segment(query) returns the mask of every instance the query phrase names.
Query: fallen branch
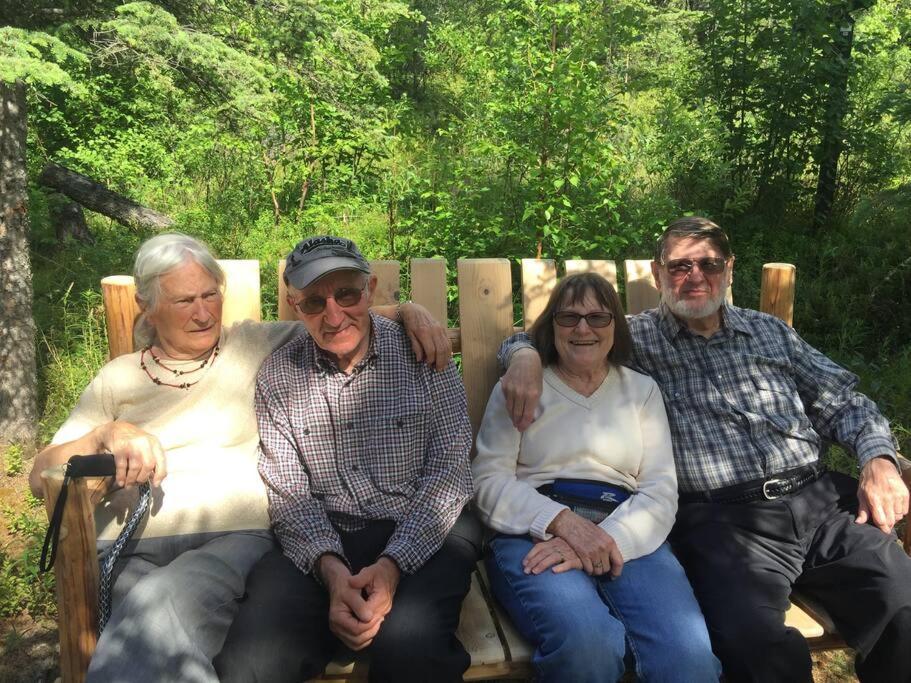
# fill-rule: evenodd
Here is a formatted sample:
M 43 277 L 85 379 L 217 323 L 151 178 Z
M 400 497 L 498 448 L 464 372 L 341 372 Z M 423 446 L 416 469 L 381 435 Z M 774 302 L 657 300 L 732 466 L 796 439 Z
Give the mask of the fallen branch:
M 141 205 L 112 191 L 103 185 L 86 176 L 56 164 L 51 163 L 45 167 L 38 179 L 41 184 L 65 195 L 88 209 L 104 215 L 129 228 L 144 228 L 158 231 L 170 228 L 174 225 L 173 219 L 168 216 Z

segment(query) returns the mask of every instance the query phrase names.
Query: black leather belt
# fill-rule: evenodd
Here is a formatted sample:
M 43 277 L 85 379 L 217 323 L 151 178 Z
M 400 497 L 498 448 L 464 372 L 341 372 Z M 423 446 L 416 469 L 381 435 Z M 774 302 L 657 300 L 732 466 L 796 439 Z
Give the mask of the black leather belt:
M 692 492 L 680 492 L 679 497 L 679 504 L 685 504 L 702 502 L 742 504 L 763 500 L 773 500 L 798 491 L 816 480 L 826 471 L 822 464 L 815 463 L 810 465 L 800 467 L 766 478 L 706 491 Z

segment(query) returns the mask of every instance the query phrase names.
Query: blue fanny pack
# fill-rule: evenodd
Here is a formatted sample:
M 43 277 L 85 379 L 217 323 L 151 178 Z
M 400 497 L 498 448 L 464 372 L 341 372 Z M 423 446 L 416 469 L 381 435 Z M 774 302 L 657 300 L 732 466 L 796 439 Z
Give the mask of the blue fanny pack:
M 569 479 L 557 479 L 551 484 L 540 486 L 537 491 L 555 501 L 565 505 L 577 514 L 598 524 L 608 516 L 622 503 L 633 494 L 624 488 L 619 486 L 591 480 Z

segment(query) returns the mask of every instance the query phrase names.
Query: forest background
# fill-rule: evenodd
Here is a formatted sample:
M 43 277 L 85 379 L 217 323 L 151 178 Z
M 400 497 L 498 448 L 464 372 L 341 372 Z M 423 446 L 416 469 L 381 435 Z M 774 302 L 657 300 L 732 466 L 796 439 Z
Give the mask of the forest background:
M 206 240 L 222 258 L 259 258 L 265 283 L 273 282 L 275 263 L 305 234 L 332 233 L 350 236 L 372 258 L 446 257 L 452 274 L 458 257 L 635 258 L 649 258 L 655 238 L 670 219 L 690 212 L 710 216 L 729 231 L 737 255 L 734 301 L 755 308 L 763 262 L 784 261 L 797 264 L 796 328 L 807 340 L 860 375 L 863 387 L 886 412 L 905 451 L 911 443 L 911 4 L 906 0 L 411 0 L 177 0 L 158 2 L 0 0 L 0 82 L 24 81 L 27 87 L 30 248 L 37 336 L 40 444 L 48 440 L 106 356 L 99 278 L 129 271 L 137 245 L 153 233 L 88 213 L 89 235 L 58 235 L 51 219 L 59 199 L 36 181 L 46 163 L 60 163 L 174 218 L 176 228 Z M 18 504 L 0 499 L 6 521 L 0 548 L 0 617 L 12 620 L 52 615 L 51 582 L 35 574 L 35 550 L 44 515 L 37 503 Z M 3 466 L 13 479 L 28 469 L 29 444 L 7 448 Z M 15 625 L 4 637 L 9 650 L 23 638 Z M 274 291 L 264 288 L 267 317 L 275 312 Z M 850 459 L 836 451 L 833 462 L 850 471 Z

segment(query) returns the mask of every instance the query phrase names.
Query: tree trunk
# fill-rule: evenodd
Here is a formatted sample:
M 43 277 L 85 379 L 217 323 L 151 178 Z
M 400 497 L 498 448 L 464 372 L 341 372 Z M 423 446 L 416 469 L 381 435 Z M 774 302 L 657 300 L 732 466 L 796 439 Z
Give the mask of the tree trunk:
M 837 189 L 837 172 L 839 158 L 843 147 L 844 137 L 843 123 L 848 107 L 848 83 L 850 73 L 854 20 L 848 12 L 836 12 L 833 18 L 834 28 L 832 71 L 825 108 L 819 155 L 819 171 L 815 196 L 813 226 L 815 230 L 821 229 L 831 218 L 832 208 Z
M 32 446 L 36 435 L 37 415 L 35 328 L 32 316 L 32 282 L 29 255 L 29 226 L 27 209 L 26 112 L 25 85 L 20 81 L 9 83 L 0 81 L 0 441 Z
M 46 166 L 39 177 L 39 183 L 60 192 L 88 209 L 102 214 L 129 228 L 143 228 L 155 230 L 162 230 L 172 227 L 175 222 L 170 217 L 143 206 L 112 191 L 88 177 L 56 164 L 51 163 Z

